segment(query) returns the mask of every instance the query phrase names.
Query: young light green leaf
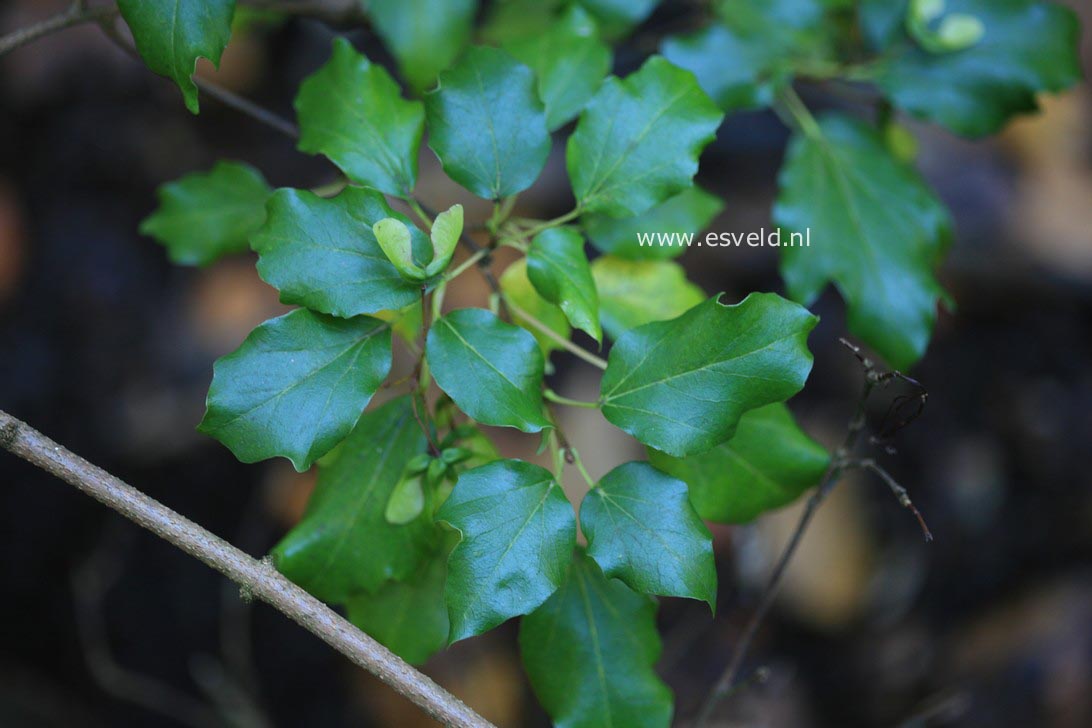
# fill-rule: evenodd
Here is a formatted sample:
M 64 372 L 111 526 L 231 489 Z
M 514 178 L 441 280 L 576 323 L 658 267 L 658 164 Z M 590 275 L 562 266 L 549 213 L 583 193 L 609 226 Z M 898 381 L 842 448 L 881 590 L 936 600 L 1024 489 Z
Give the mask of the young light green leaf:
M 905 369 L 918 360 L 927 347 L 936 318 L 937 301 L 945 295 L 933 272 L 950 242 L 951 230 L 948 212 L 914 170 L 893 159 L 879 133 L 862 122 L 833 114 L 822 119 L 820 137 L 798 136 L 790 145 L 780 182 L 781 190 L 774 212 L 775 222 L 790 232 L 812 231 L 812 247 L 783 247 L 780 267 L 791 297 L 808 305 L 833 281 L 847 303 L 849 327 L 896 368 Z M 877 190 L 883 190 L 882 204 L 878 203 Z
M 698 167 L 698 155 L 714 137 L 723 115 L 700 87 L 692 74 L 673 65 L 662 57 L 654 56 L 637 71 L 623 80 L 609 76 L 583 112 L 567 147 L 567 167 L 577 201 L 585 212 L 599 212 L 618 217 L 637 215 L 678 193 L 690 185 Z
M 449 498 L 437 513 L 437 519 L 458 530 L 462 538 L 449 557 L 446 596 L 451 624 L 451 642 L 485 632 L 512 617 L 529 613 L 541 605 L 565 580 L 575 543 L 576 529 L 572 507 L 550 472 L 536 465 L 516 460 L 500 460 L 462 474 Z
M 1053 3 L 1034 0 L 961 0 L 949 3 L 951 10 L 967 19 L 961 23 L 981 24 L 981 38 L 957 52 L 936 52 L 913 44 L 904 25 L 906 2 L 892 3 L 887 0 L 863 0 L 861 12 L 863 30 L 878 51 L 890 51 L 888 61 L 880 66 L 876 81 L 896 106 L 920 118 L 936 122 L 963 136 L 980 137 L 997 132 L 1013 115 L 1036 110 L 1038 93 L 1063 91 L 1078 82 L 1082 77 L 1079 53 L 1079 23 L 1073 11 Z M 954 28 L 958 33 L 977 32 Z
M 600 315 L 603 328 L 615 340 L 628 330 L 652 322 L 676 318 L 706 299 L 704 292 L 688 280 L 682 267 L 671 261 L 636 261 L 624 260 L 611 256 L 603 256 L 592 262 L 591 268 L 600 300 Z
M 685 244 L 679 244 L 684 236 L 691 235 L 697 236 L 708 227 L 725 206 L 721 199 L 697 186 L 693 186 L 638 216 L 619 219 L 603 215 L 586 215 L 580 220 L 590 241 L 601 251 L 619 258 L 635 260 L 658 260 L 678 257 L 689 249 Z M 673 245 L 659 244 L 668 240 L 677 244 Z
M 529 433 L 537 432 L 551 425 L 543 413 L 541 388 L 544 370 L 544 358 L 533 336 L 523 329 L 501 321 L 496 315 L 485 309 L 470 308 L 453 311 L 433 323 L 428 334 L 426 352 L 431 372 L 438 386 L 451 397 L 460 408 L 475 420 L 488 425 L 513 427 Z
M 519 637 L 522 660 L 534 691 L 558 728 L 668 728 L 673 714 L 672 694 L 652 669 L 660 655 L 661 645 L 655 622 L 656 602 L 635 592 L 620 581 L 606 578 L 594 561 L 583 554 L 577 554 L 565 583 L 543 606 L 522 620 Z
M 534 73 L 502 50 L 485 47 L 473 47 L 467 51 L 455 66 L 441 75 L 439 86 L 425 97 L 429 132 L 429 145 L 440 160 L 448 176 L 479 197 L 495 200 L 512 195 L 531 186 L 540 174 L 549 153 L 551 140 L 546 125 L 543 105 L 536 95 Z
M 619 578 L 637 592 L 656 595 L 685 597 L 706 601 L 711 609 L 715 608 L 717 579 L 712 546 L 712 537 L 691 504 L 686 483 L 668 475 L 643 462 L 630 462 L 617 467 L 602 478 L 596 487 L 589 490 L 580 508 L 580 526 L 588 542 L 588 555 L 598 563 L 606 576 Z
M 205 0 L 199 3 L 188 0 L 118 0 L 118 9 L 132 33 L 138 52 L 150 70 L 175 81 L 182 92 L 187 109 L 196 115 L 199 111 L 198 90 L 192 78 L 199 57 L 207 58 L 214 66 L 219 67 L 221 55 L 231 35 L 231 25 L 236 3 L 232 0 Z
M 412 241 L 410 229 L 404 222 L 395 218 L 384 218 L 373 225 L 372 230 L 379 245 L 388 260 L 392 263 L 402 276 L 408 280 L 419 282 L 425 280 L 428 276 L 425 271 L 414 262 L 413 258 Z
M 300 127 L 299 149 L 305 152 L 325 155 L 353 181 L 398 197 L 411 193 L 416 183 L 418 155 L 424 128 L 424 111 L 422 102 L 403 100 L 398 86 L 383 67 L 370 62 L 343 37 L 334 41 L 332 56 L 326 64 L 303 82 L 295 101 Z
M 192 173 L 158 189 L 159 208 L 141 223 L 140 232 L 154 238 L 167 249 L 170 260 L 179 265 L 207 265 L 227 254 L 248 250 L 249 237 L 261 227 L 266 217 L 266 203 L 272 191 L 259 172 L 240 162 L 220 161 L 207 173 Z
M 535 289 L 528 278 L 526 258 L 521 258 L 509 266 L 500 277 L 499 282 L 503 295 L 514 302 L 519 308 L 528 313 L 563 339 L 568 340 L 571 334 L 571 329 L 567 318 L 560 308 L 543 299 Z M 535 336 L 544 354 L 548 355 L 552 351 L 562 347 L 555 340 L 528 324 L 513 312 L 512 322 L 523 327 Z
M 277 456 L 287 457 L 299 471 L 303 471 L 347 436 L 389 371 L 391 363 L 391 334 L 388 325 L 367 316 L 341 320 L 299 309 L 258 326 L 235 352 L 221 358 L 214 364 L 214 377 L 208 393 L 207 411 L 198 429 L 222 441 L 241 461 L 249 463 Z
M 450 627 L 444 597 L 444 587 L 446 575 L 446 559 L 436 554 L 407 580 L 386 582 L 374 594 L 355 594 L 347 600 L 348 619 L 356 626 L 412 665 L 420 665 L 447 645 Z
M 611 351 L 601 385 L 601 400 L 604 417 L 645 444 L 679 457 L 708 450 L 731 437 L 741 416 L 749 410 L 789 398 L 801 390 L 813 364 L 807 345 L 807 335 L 819 320 L 807 310 L 776 295 L 755 293 L 733 306 L 724 305 L 714 296 L 673 321 L 650 323 L 621 335 Z
M 426 275 L 430 277 L 439 274 L 448 266 L 453 256 L 463 230 L 463 207 L 457 204 L 436 216 L 431 232 L 431 237 L 433 256 L 425 271 Z
M 829 465 L 830 454 L 800 429 L 786 406 L 778 402 L 743 414 L 733 438 L 709 451 L 684 458 L 677 458 L 649 449 L 649 458 L 653 465 L 687 483 L 694 508 L 703 519 L 723 523 L 747 523 L 766 512 L 786 505 L 817 484 Z
M 472 27 L 478 4 L 477 0 L 369 0 L 368 9 L 377 32 L 398 62 L 402 75 L 416 91 L 424 90 L 435 80 L 438 73 L 449 67 L 470 39 Z
M 282 189 L 275 192 L 267 206 L 268 217 L 264 227 L 252 238 L 252 245 L 259 255 L 258 272 L 265 281 L 279 290 L 283 302 L 342 317 L 404 308 L 420 299 L 420 284 L 405 279 L 385 255 L 371 227 L 384 218 L 393 217 L 406 222 L 405 218 L 392 210 L 378 191 L 349 187 L 332 199 L 324 199 L 308 191 Z M 410 225 L 414 253 L 420 258 L 422 251 L 427 251 L 428 238 Z
M 386 504 L 403 478 L 406 461 L 426 450 L 426 439 L 413 414 L 409 398 L 403 396 L 365 414 L 339 449 L 338 457 L 328 465 L 320 465 L 317 485 L 302 519 L 271 552 L 278 570 L 315 596 L 329 603 L 341 603 L 363 592 L 374 592 L 389 580 L 402 580 L 413 574 L 432 551 L 438 534 L 430 518 L 420 518 L 403 525 L 392 525 L 385 517 Z
M 583 330 L 599 342 L 603 338 L 599 318 L 599 301 L 591 271 L 584 249 L 584 240 L 578 231 L 570 226 L 545 230 L 534 238 L 527 256 L 527 275 L 534 286 L 544 299 L 559 306 L 573 326 Z
M 535 72 L 539 96 L 545 105 L 547 127 L 551 132 L 576 117 L 591 98 L 611 68 L 611 50 L 599 37 L 595 22 L 580 5 L 572 5 L 559 19 L 552 19 L 543 30 L 504 44 L 505 49 Z
M 418 474 L 406 474 L 392 492 L 387 502 L 384 515 L 388 523 L 395 525 L 403 525 L 417 519 L 423 511 L 425 506 L 425 496 L 422 475 Z

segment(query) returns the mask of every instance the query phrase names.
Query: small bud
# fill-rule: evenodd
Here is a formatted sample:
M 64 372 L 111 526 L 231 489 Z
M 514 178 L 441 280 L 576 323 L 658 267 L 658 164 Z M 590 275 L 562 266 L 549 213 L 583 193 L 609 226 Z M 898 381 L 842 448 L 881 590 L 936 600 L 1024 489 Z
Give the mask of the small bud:
M 420 475 L 405 477 L 395 488 L 392 492 L 386 506 L 385 517 L 388 522 L 394 525 L 402 525 L 410 522 L 417 518 L 423 510 L 425 502 L 423 487 Z
M 416 281 L 422 281 L 427 277 L 425 273 L 413 260 L 410 229 L 403 222 L 394 218 L 384 218 L 373 225 L 373 231 L 380 246 L 386 256 L 405 279 Z
M 430 464 L 433 458 L 426 453 L 422 453 L 415 456 L 408 461 L 406 465 L 406 472 L 413 474 L 418 474 L 424 472 Z
M 425 269 L 426 276 L 431 277 L 440 273 L 447 267 L 452 258 L 463 229 L 464 221 L 462 205 L 456 204 L 446 211 L 439 214 L 434 221 L 431 233 L 431 238 L 433 249 L 433 259 Z
M 443 462 L 450 465 L 459 463 L 468 459 L 473 455 L 472 451 L 465 448 L 458 447 L 446 448 L 442 453 L 440 457 Z
M 968 14 L 953 14 L 946 17 L 941 23 L 936 35 L 940 47 L 949 52 L 956 52 L 970 48 L 978 44 L 985 37 L 986 29 L 983 23 L 978 17 Z

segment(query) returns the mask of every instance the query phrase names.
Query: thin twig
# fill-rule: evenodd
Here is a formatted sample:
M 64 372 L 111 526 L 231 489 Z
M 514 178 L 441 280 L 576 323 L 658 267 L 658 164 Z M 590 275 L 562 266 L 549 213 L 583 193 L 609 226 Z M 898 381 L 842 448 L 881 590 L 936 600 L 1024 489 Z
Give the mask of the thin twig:
M 876 475 L 889 487 L 901 506 L 909 510 L 916 518 L 927 542 L 933 541 L 933 536 L 922 515 L 913 503 L 907 490 L 902 486 L 880 465 L 870 458 L 848 462 L 846 467 L 855 467 L 870 471 Z
M 855 412 L 849 424 L 844 441 L 832 458 L 830 466 L 814 492 L 809 499 L 787 545 L 782 552 L 768 581 L 757 608 L 746 625 L 735 647 L 728 665 L 718 679 L 700 709 L 694 727 L 701 728 L 707 724 L 720 701 L 732 691 L 736 678 L 758 629 L 772 606 L 781 588 L 787 568 L 802 540 L 819 507 L 836 485 L 847 466 L 847 457 L 857 445 L 865 426 L 867 402 L 877 384 L 887 379 L 884 375 L 877 372 L 872 361 L 862 356 L 858 347 L 843 339 L 842 343 L 854 353 L 864 369 L 865 381 Z
M 47 35 L 78 25 L 93 22 L 100 22 L 118 15 L 118 8 L 109 6 L 104 7 L 88 8 L 83 7 L 81 3 L 74 3 L 70 8 L 47 19 L 23 28 L 18 29 L 7 35 L 0 37 L 0 57 L 20 47 Z
M 25 423 L 0 410 L 0 447 L 56 476 L 161 537 L 238 583 L 244 591 L 270 604 L 413 702 L 434 718 L 448 725 L 478 728 L 491 728 L 491 724 L 445 690 L 279 573 L 268 560 L 256 560 L 194 523 L 49 439 Z

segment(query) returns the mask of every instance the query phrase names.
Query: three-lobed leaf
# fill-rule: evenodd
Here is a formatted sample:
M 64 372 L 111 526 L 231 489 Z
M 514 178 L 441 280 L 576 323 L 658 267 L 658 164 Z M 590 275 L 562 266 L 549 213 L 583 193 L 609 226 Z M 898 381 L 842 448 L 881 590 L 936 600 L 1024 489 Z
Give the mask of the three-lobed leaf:
M 534 73 L 503 50 L 486 47 L 471 47 L 455 66 L 441 74 L 438 86 L 425 97 L 429 132 L 429 145 L 440 160 L 448 176 L 479 197 L 496 200 L 515 194 L 531 186 L 540 174 L 548 156 L 551 142 L 542 101 L 537 96 Z
M 154 238 L 166 248 L 171 262 L 182 265 L 207 265 L 227 254 L 248 250 L 249 238 L 262 226 L 266 218 L 266 203 L 272 191 L 260 173 L 248 165 L 238 162 L 220 161 L 207 173 L 191 173 L 158 189 L 159 208 L 141 223 L 140 232 Z
M 243 462 L 253 462 L 277 456 L 286 457 L 301 472 L 343 440 L 357 423 L 360 415 L 389 372 L 391 364 L 391 333 L 388 324 L 365 316 L 340 320 L 301 308 L 256 327 L 236 351 L 217 360 L 207 402 L 207 411 L 198 429 L 222 442 Z
M 897 368 L 907 368 L 919 359 L 927 347 L 936 318 L 937 302 L 945 295 L 933 272 L 950 242 L 951 225 L 947 210 L 913 169 L 892 158 L 879 132 L 861 121 L 832 114 L 821 119 L 819 136 L 798 135 L 791 143 L 780 181 L 780 193 L 774 212 L 775 222 L 789 232 L 811 231 L 811 247 L 782 247 L 781 270 L 792 298 L 810 305 L 830 282 L 835 284 L 847 304 L 849 328 Z
M 711 535 L 692 506 L 686 483 L 662 472 L 645 462 L 629 462 L 612 469 L 586 495 L 580 507 L 580 526 L 588 542 L 587 554 L 599 564 L 606 576 L 619 578 L 638 593 L 684 597 L 706 601 L 711 609 L 715 607 L 717 581 Z
M 601 401 L 604 417 L 645 444 L 676 456 L 683 456 L 708 450 L 731 437 L 741 416 L 749 410 L 789 398 L 801 390 L 813 364 L 806 338 L 818 320 L 805 309 L 774 294 L 753 293 L 737 305 L 724 305 L 714 296 L 676 319 L 647 324 L 620 336 L 611 352 L 601 385 Z
M 982 37 L 969 47 L 953 52 L 932 52 L 916 44 L 906 32 L 907 1 L 865 0 L 861 8 L 862 27 L 866 36 L 884 56 L 875 79 L 894 104 L 917 117 L 940 123 L 958 134 L 977 138 L 998 131 L 1015 114 L 1036 110 L 1038 93 L 1062 91 L 1078 82 L 1082 76 L 1079 52 L 1079 24 L 1074 11 L 1053 3 L 1036 0 L 950 0 L 944 7 L 941 21 L 953 14 L 976 19 L 983 29 Z
M 451 642 L 485 632 L 512 617 L 529 613 L 541 605 L 565 580 L 575 543 L 576 527 L 572 507 L 550 472 L 536 465 L 516 460 L 500 460 L 462 473 L 448 499 L 437 513 L 437 519 L 456 529 L 462 538 L 449 557 L 446 596 L 451 626 Z
M 685 271 L 674 261 L 631 261 L 608 255 L 596 259 L 590 266 L 600 300 L 600 316 L 603 328 L 615 340 L 629 330 L 648 323 L 676 318 L 705 300 L 706 296 L 700 288 L 686 279 Z
M 636 593 L 620 581 L 606 578 L 596 563 L 584 554 L 577 554 L 565 582 L 545 604 L 522 620 L 519 636 L 521 657 L 534 691 L 557 727 L 564 728 L 668 728 L 674 710 L 671 691 L 658 677 L 653 669 L 662 649 L 655 622 L 656 604 L 651 598 Z
M 186 107 L 194 114 L 199 112 L 198 89 L 192 78 L 198 58 L 205 57 L 218 67 L 222 53 L 231 35 L 231 26 L 236 4 L 235 0 L 118 0 L 118 9 L 132 33 L 137 50 L 149 69 L 158 74 L 172 79 L 181 89 Z
M 273 549 L 273 559 L 279 571 L 320 599 L 337 605 L 363 593 L 374 593 L 390 580 L 408 579 L 431 554 L 437 539 L 436 528 L 427 516 L 402 525 L 390 524 L 384 516 L 385 506 L 404 475 L 406 461 L 426 450 L 426 439 L 413 414 L 409 397 L 403 396 L 365 414 L 328 463 L 324 460 L 319 467 L 318 482 L 302 519 Z
M 585 108 L 567 145 L 567 166 L 574 194 L 582 210 L 590 213 L 599 212 L 618 217 L 637 215 L 680 192 L 691 184 L 698 167 L 698 155 L 713 138 L 723 115 L 696 82 L 694 75 L 655 55 L 637 71 L 623 80 L 609 76 Z
M 408 220 L 393 211 L 378 191 L 349 187 L 332 199 L 324 199 L 306 190 L 278 189 L 267 204 L 268 215 L 265 225 L 253 236 L 252 245 L 259 255 L 258 272 L 265 281 L 280 291 L 282 302 L 305 306 L 313 310 L 344 317 L 405 308 L 420 299 L 420 284 L 406 280 L 383 252 L 372 230 L 373 224 L 391 216 L 408 224 Z M 419 258 L 427 259 L 428 237 L 409 224 L 412 248 Z
M 690 247 L 682 243 L 685 236 L 698 234 L 707 228 L 724 207 L 723 200 L 695 185 L 636 216 L 618 219 L 605 215 L 585 215 L 581 222 L 589 239 L 597 249 L 618 258 L 634 260 L 657 260 L 675 258 L 686 252 Z M 672 241 L 673 245 L 661 244 Z
M 336 164 L 350 180 L 392 195 L 402 196 L 411 193 L 416 183 L 418 153 L 424 130 L 424 108 L 421 102 L 403 100 L 398 86 L 383 67 L 372 63 L 344 38 L 338 38 L 334 43 L 331 57 L 324 66 L 303 82 L 295 101 L 300 127 L 299 150 L 310 153 L 323 154 Z
M 597 341 L 601 341 L 602 333 L 599 317 L 599 301 L 590 267 L 584 251 L 584 239 L 577 229 L 570 227 L 560 227 L 546 230 L 534 237 L 527 258 L 527 274 L 531 282 L 544 299 L 559 306 L 573 326 L 586 332 Z
M 657 468 L 687 482 L 693 507 L 703 519 L 721 523 L 747 523 L 766 512 L 787 505 L 819 482 L 830 463 L 830 454 L 800 429 L 786 406 L 778 402 L 743 414 L 731 439 L 706 452 L 678 459 L 655 450 L 649 450 L 649 459 Z
M 576 117 L 591 98 L 610 69 L 611 49 L 600 39 L 595 22 L 580 5 L 573 5 L 559 18 L 550 22 L 545 30 L 505 43 L 504 48 L 535 72 L 539 96 L 544 103 L 547 127 L 551 132 Z
M 534 337 L 524 329 L 504 322 L 489 310 L 470 308 L 452 311 L 433 323 L 427 336 L 426 355 L 432 375 L 438 385 L 467 414 L 482 424 L 513 427 L 530 434 L 551 426 L 543 411 L 541 386 L 544 374 L 544 357 Z

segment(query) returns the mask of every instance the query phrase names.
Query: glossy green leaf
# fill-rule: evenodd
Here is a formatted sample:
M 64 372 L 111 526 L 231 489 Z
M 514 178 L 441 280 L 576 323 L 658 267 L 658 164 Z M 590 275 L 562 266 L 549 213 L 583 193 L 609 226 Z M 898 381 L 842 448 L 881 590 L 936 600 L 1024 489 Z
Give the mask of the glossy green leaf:
M 486 47 L 475 47 L 468 50 L 454 67 L 442 74 L 438 87 L 425 97 L 430 147 L 440 160 L 447 175 L 479 197 L 496 200 L 520 192 L 533 184 L 542 170 L 549 152 L 551 140 L 547 130 L 544 108 L 537 95 L 534 72 L 502 50 Z
M 217 360 L 207 402 L 207 411 L 198 429 L 224 443 L 243 462 L 254 462 L 277 456 L 287 457 L 301 472 L 345 438 L 353 428 L 364 409 L 389 372 L 391 361 L 391 334 L 388 325 L 366 316 L 342 320 L 300 309 L 257 326 L 236 351 Z
M 401 397 L 365 414 L 339 449 L 337 457 L 328 465 L 320 465 L 317 485 L 302 519 L 271 552 L 278 570 L 318 598 L 331 603 L 341 603 L 362 592 L 376 592 L 386 581 L 409 578 L 432 552 L 438 534 L 427 516 L 401 526 L 389 523 L 383 514 L 390 496 L 402 480 L 406 461 L 426 449 L 426 439 L 412 412 L 409 397 Z
M 674 706 L 671 692 L 657 676 L 653 668 L 662 650 L 655 620 L 656 604 L 652 599 L 636 593 L 620 581 L 606 578 L 592 559 L 578 553 L 565 583 L 543 606 L 522 620 L 519 637 L 522 660 L 534 691 L 558 728 L 666 728 L 670 725 Z
M 303 82 L 295 101 L 300 127 L 299 150 L 324 155 L 336 164 L 352 181 L 392 195 L 410 194 L 416 184 L 418 155 L 424 128 L 424 111 L 422 102 L 403 100 L 398 86 L 383 67 L 370 62 L 343 37 L 334 41 L 332 56 L 323 67 Z
M 466 413 L 483 424 L 514 427 L 525 432 L 537 432 L 551 425 L 543 413 L 541 389 L 544 369 L 544 358 L 536 341 L 525 329 L 501 321 L 494 313 L 484 309 L 470 308 L 453 311 L 433 323 L 428 333 L 426 353 L 431 372 L 437 384 Z
M 567 167 L 576 199 L 585 212 L 599 212 L 618 217 L 637 215 L 691 186 L 701 151 L 714 137 L 723 115 L 700 87 L 692 74 L 673 65 L 661 57 L 655 56 L 623 81 L 609 76 L 583 113 L 567 145 Z
M 516 460 L 502 460 L 462 473 L 449 499 L 437 513 L 437 519 L 458 530 L 462 538 L 449 557 L 446 596 L 451 624 L 451 640 L 455 641 L 485 632 L 512 617 L 529 613 L 541 605 L 564 582 L 575 545 L 576 526 L 572 507 L 550 472 L 536 465 Z
M 276 190 L 267 207 L 269 219 L 251 241 L 260 257 L 257 266 L 262 279 L 280 291 L 282 302 L 304 306 L 317 311 L 343 317 L 406 307 L 420 299 L 420 284 L 405 279 L 382 251 L 371 227 L 384 218 L 393 217 L 408 223 L 407 219 L 391 210 L 382 195 L 376 191 L 350 187 L 331 199 L 324 199 L 308 191 L 286 189 Z M 427 249 L 428 239 L 410 224 L 415 253 Z
M 478 4 L 477 0 L 368 0 L 368 10 L 377 32 L 396 59 L 402 74 L 413 88 L 420 91 L 431 85 L 438 73 L 448 68 L 469 41 Z
M 598 341 L 603 337 L 599 319 L 599 301 L 589 264 L 584 251 L 584 241 L 579 231 L 571 227 L 561 227 L 545 230 L 534 238 L 527 256 L 527 275 L 534 286 L 544 299 L 559 306 L 573 326 L 584 331 Z
M 580 526 L 588 542 L 587 552 L 600 566 L 607 577 L 617 577 L 637 592 L 656 595 L 685 597 L 706 601 L 711 609 L 715 607 L 717 578 L 711 536 L 691 504 L 686 483 L 662 472 L 645 462 L 629 462 L 610 470 L 586 495 L 580 509 Z
M 248 250 L 249 237 L 261 227 L 266 217 L 266 203 L 272 191 L 259 172 L 247 165 L 239 162 L 220 161 L 207 173 L 193 173 L 160 187 L 158 191 L 159 208 L 141 223 L 140 232 L 154 238 L 167 249 L 170 260 L 179 265 L 206 265 L 227 254 Z
M 801 390 L 813 364 L 806 337 L 818 320 L 805 309 L 774 294 L 754 293 L 736 305 L 726 306 L 713 297 L 674 320 L 647 324 L 621 335 L 611 351 L 601 385 L 602 414 L 611 422 L 645 444 L 678 457 L 708 450 L 731 437 L 743 412 L 789 398 Z
M 554 130 L 576 117 L 592 97 L 610 70 L 611 50 L 599 37 L 595 22 L 579 5 L 573 5 L 562 16 L 539 27 L 538 31 L 518 40 L 505 43 L 505 49 L 535 72 L 539 96 L 545 105 L 547 128 Z
M 659 245 L 672 235 L 671 242 L 680 242 L 681 236 L 698 235 L 708 227 L 725 206 L 721 199 L 697 186 L 692 186 L 640 215 L 619 219 L 604 215 L 585 215 L 581 221 L 590 241 L 601 251 L 619 258 L 637 260 L 658 260 L 678 257 L 689 249 L 686 245 Z
M 199 111 L 198 88 L 192 79 L 198 58 L 205 57 L 218 67 L 222 53 L 230 38 L 232 18 L 235 10 L 235 0 L 118 0 L 118 9 L 132 33 L 138 52 L 150 70 L 173 80 L 180 87 L 187 108 L 196 115 Z
M 348 618 L 356 626 L 411 664 L 419 665 L 448 644 L 449 624 L 444 597 L 446 570 L 445 559 L 437 555 L 428 560 L 416 573 L 406 580 L 387 582 L 373 594 L 358 594 L 350 597 L 347 603 Z
M 766 54 L 760 51 L 760 38 L 744 39 L 720 23 L 712 23 L 701 29 L 690 33 L 666 38 L 661 47 L 662 55 L 676 65 L 694 73 L 700 85 L 721 109 L 727 112 L 758 108 L 772 103 L 775 84 L 764 79 L 761 72 Z
M 1031 0 L 948 0 L 940 20 L 956 15 L 973 18 L 983 26 L 982 39 L 963 50 L 937 53 L 923 48 L 908 36 L 905 22 L 907 1 L 863 0 L 861 13 L 864 32 L 877 48 L 888 55 L 875 80 L 898 107 L 918 117 L 937 122 L 962 135 L 978 138 L 998 131 L 1013 115 L 1037 109 L 1036 94 L 1061 91 L 1075 85 L 1082 77 L 1079 50 L 1079 23 L 1073 11 L 1056 4 Z
M 830 454 L 800 429 L 785 404 L 774 404 L 747 412 L 741 417 L 736 432 L 730 440 L 706 452 L 683 458 L 676 458 L 654 450 L 649 450 L 649 460 L 658 468 L 686 482 L 695 508 L 703 519 L 723 523 L 748 523 L 766 512 L 786 505 L 817 484 L 830 464 Z
M 526 258 L 521 258 L 507 268 L 499 279 L 500 286 L 504 296 L 557 334 L 564 340 L 568 340 L 571 334 L 571 329 L 567 318 L 560 308 L 543 299 L 532 285 L 528 276 Z M 521 319 L 518 314 L 513 313 L 512 321 L 523 327 L 535 336 L 544 354 L 548 354 L 552 351 L 561 347 L 555 340 L 547 336 Z
M 937 301 L 945 295 L 934 273 L 952 235 L 947 211 L 913 169 L 893 159 L 879 132 L 863 123 L 843 116 L 829 116 L 821 120 L 821 137 L 797 136 L 790 146 L 780 182 L 781 190 L 774 214 L 776 223 L 791 233 L 811 230 L 811 247 L 782 247 L 781 271 L 791 296 L 808 305 L 832 282 L 847 302 L 849 329 L 881 354 L 893 367 L 908 368 L 925 352 L 936 318 Z
M 704 292 L 688 280 L 682 267 L 671 261 L 630 261 L 604 255 L 592 262 L 591 268 L 600 300 L 602 328 L 615 340 L 628 330 L 651 322 L 676 318 L 706 299 Z

